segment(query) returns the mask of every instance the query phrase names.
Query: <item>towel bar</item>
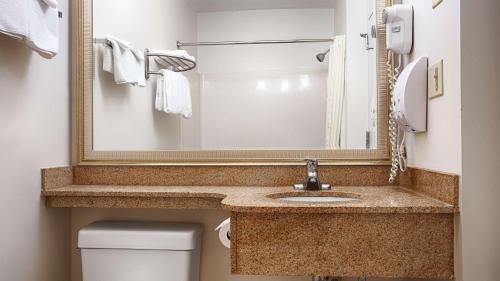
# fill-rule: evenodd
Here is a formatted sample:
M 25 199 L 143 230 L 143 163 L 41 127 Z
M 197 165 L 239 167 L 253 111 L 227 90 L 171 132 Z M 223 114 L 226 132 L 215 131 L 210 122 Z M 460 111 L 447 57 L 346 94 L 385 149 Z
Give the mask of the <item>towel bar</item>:
M 151 75 L 161 75 L 160 71 L 152 71 L 150 68 L 150 57 L 156 57 L 162 61 L 162 65 L 166 66 L 170 70 L 176 72 L 181 72 L 188 71 L 194 69 L 197 65 L 195 61 L 182 57 L 167 55 L 159 53 L 151 52 L 147 48 L 144 50 L 145 68 L 145 78 L 149 79 Z M 93 42 L 97 44 L 104 44 L 112 47 L 111 43 L 107 39 L 101 38 L 94 38 Z
M 149 57 L 156 57 L 161 60 L 163 65 L 167 66 L 171 71 L 178 72 L 182 72 L 191 70 L 196 67 L 196 62 L 183 57 L 180 57 L 151 52 L 147 48 L 144 50 L 145 62 L 145 75 L 146 79 L 150 79 L 150 75 L 161 75 L 160 71 L 151 71 L 150 68 Z

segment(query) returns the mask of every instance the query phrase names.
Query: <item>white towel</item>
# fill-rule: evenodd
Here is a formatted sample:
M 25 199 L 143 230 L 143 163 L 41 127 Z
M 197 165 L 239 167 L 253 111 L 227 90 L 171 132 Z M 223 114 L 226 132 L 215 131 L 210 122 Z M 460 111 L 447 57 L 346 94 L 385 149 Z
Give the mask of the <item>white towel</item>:
M 107 36 L 106 39 L 111 45 L 105 44 L 104 47 L 103 70 L 113 74 L 116 84 L 122 84 L 127 83 L 136 86 L 140 86 L 144 87 L 146 84 L 144 72 L 144 54 L 140 51 L 133 48 L 129 42 L 112 36 Z
M 183 50 L 155 50 L 151 52 L 165 55 L 178 57 L 187 59 L 192 61 L 196 61 L 194 56 L 189 55 L 189 54 L 187 51 Z M 164 66 L 168 66 L 165 61 L 159 58 L 160 57 L 155 57 L 155 59 L 156 63 L 157 63 Z
M 130 42 L 127 41 L 113 36 L 108 35 L 105 39 L 106 44 L 104 45 L 103 64 L 103 70 L 108 71 L 106 72 L 112 73 L 114 72 L 113 61 L 113 43 L 117 43 L 120 47 L 120 48 L 129 49 L 133 49 Z
M 29 21 L 28 20 L 26 11 L 29 9 L 30 5 L 29 1 L 25 0 L 16 1 L 6 0 L 0 0 L 0 11 L 2 11 L 0 14 L 0 32 L 9 36 L 13 37 L 17 39 L 21 39 L 25 37 L 27 33 Z
M 180 73 L 164 69 L 160 70 L 161 74 L 157 81 L 157 90 L 155 104 L 155 108 L 159 111 L 171 114 L 180 114 L 185 118 L 190 118 L 192 115 L 192 105 L 189 81 L 185 76 Z
M 11 37 L 25 42 L 27 46 L 38 52 L 42 57 L 51 58 L 57 54 L 58 50 L 59 25 L 58 10 L 48 5 L 41 0 L 0 0 L 0 32 Z

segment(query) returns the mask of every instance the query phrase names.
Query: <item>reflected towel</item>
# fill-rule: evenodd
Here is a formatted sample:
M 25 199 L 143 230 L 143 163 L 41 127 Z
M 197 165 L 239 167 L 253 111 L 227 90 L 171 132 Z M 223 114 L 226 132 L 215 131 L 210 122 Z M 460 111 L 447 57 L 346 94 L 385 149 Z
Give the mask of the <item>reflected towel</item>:
M 155 108 L 160 111 L 170 114 L 180 114 L 185 118 L 190 118 L 192 115 L 192 105 L 189 81 L 185 76 L 180 73 L 164 69 L 160 70 L 161 74 L 157 81 L 157 88 L 155 104 Z
M 36 51 L 42 56 L 46 58 L 53 58 L 58 52 L 59 23 L 58 12 L 56 8 L 48 5 L 41 0 L 0 0 L 0 32 L 15 39 L 23 41 L 29 47 Z
M 114 79 L 117 84 L 122 84 L 127 83 L 136 86 L 140 86 L 144 87 L 146 84 L 144 73 L 144 54 L 140 51 L 132 47 L 132 45 L 127 41 L 111 36 L 107 36 L 106 39 L 110 45 L 106 44 L 104 45 L 103 62 L 103 70 L 110 73 L 114 74 Z

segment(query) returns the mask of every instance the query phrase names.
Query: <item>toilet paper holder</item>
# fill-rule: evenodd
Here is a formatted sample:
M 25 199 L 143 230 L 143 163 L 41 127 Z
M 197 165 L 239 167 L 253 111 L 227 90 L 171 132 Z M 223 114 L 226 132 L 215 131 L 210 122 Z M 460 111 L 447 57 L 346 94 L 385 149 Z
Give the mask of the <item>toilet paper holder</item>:
M 230 218 L 229 218 L 225 220 L 220 224 L 213 230 L 219 232 L 218 235 L 219 235 L 219 239 L 223 245 L 227 248 L 230 248 L 230 242 L 231 238 L 230 229 Z

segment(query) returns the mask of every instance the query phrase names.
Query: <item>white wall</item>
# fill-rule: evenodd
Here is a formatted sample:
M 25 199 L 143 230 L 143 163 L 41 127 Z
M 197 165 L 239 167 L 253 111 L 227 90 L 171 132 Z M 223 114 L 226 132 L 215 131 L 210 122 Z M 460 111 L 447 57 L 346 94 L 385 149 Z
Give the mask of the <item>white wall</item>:
M 96 45 L 95 60 L 94 111 L 94 149 L 99 150 L 149 150 L 176 149 L 180 147 L 183 140 L 190 146 L 198 146 L 199 116 L 198 76 L 193 71 L 184 73 L 190 80 L 192 88 L 193 107 L 194 111 L 191 119 L 186 120 L 177 115 L 173 115 L 159 112 L 154 109 L 154 100 L 157 76 L 151 76 L 145 88 L 126 85 L 115 85 L 112 74 L 107 73 L 102 70 L 102 46 Z M 160 49 L 176 50 L 176 41 L 196 41 L 196 16 L 186 1 L 180 0 L 171 1 L 157 0 L 138 1 L 134 0 L 95 0 L 93 4 L 93 30 L 95 38 L 103 38 L 109 34 L 130 41 L 132 45 L 141 50 L 147 47 L 151 50 Z M 152 68 L 157 69 L 151 58 Z M 196 49 L 190 51 L 196 57 Z M 134 20 L 129 19 L 134 16 Z
M 445 0 L 437 9 L 433 10 L 431 0 L 405 0 L 404 3 L 412 3 L 414 7 L 414 47 L 411 60 L 415 59 L 421 56 L 428 56 L 431 65 L 441 59 L 444 59 L 444 96 L 428 101 L 428 132 L 409 136 L 407 144 L 408 161 L 410 166 L 457 174 L 461 174 L 461 106 L 460 67 L 460 1 Z
M 13 39 L 0 34 L 0 197 L 0 280 L 19 281 L 67 281 L 69 277 L 70 218 L 68 210 L 46 208 L 40 194 L 40 171 L 41 167 L 63 166 L 70 165 L 70 109 L 68 35 L 68 22 L 69 18 L 68 1 L 58 1 L 64 16 L 60 26 L 60 52 L 54 59 L 48 60 L 41 57 Z
M 370 82 L 372 77 L 376 77 L 376 65 L 372 63 L 375 50 L 367 51 L 366 48 L 365 39 L 360 36 L 360 33 L 369 33 L 368 24 L 368 15 L 373 7 L 367 5 L 368 1 L 357 1 L 346 1 L 346 57 L 346 85 L 345 114 L 346 118 L 345 123 L 345 139 L 347 148 L 351 148 L 362 149 L 366 148 L 366 133 L 370 128 L 368 127 L 370 114 L 369 105 L 372 99 L 373 91 L 376 90 Z
M 348 0 L 337 0 L 335 1 L 334 2 L 334 27 L 335 35 L 339 35 L 346 34 L 346 26 L 347 22 L 346 13 L 347 8 L 346 7 L 346 1 Z
M 233 148 L 323 148 L 325 142 L 326 86 L 327 62 L 320 63 L 316 59 L 316 54 L 327 49 L 331 43 L 314 43 L 308 44 L 260 45 L 236 46 L 199 47 L 198 51 L 200 64 L 198 70 L 202 75 L 202 141 L 204 149 Z M 333 9 L 280 9 L 202 13 L 198 14 L 198 41 L 259 40 L 270 39 L 275 40 L 297 38 L 330 38 L 334 34 Z
M 462 121 L 462 155 L 463 159 L 462 176 L 462 227 L 463 281 L 479 281 L 498 280 L 500 273 L 500 205 L 498 201 L 500 197 L 500 175 L 499 171 L 500 141 L 499 125 L 500 115 L 500 56 L 498 52 L 500 44 L 499 32 L 500 20 L 500 2 L 496 0 L 483 0 L 477 1 L 461 0 L 461 45 Z

